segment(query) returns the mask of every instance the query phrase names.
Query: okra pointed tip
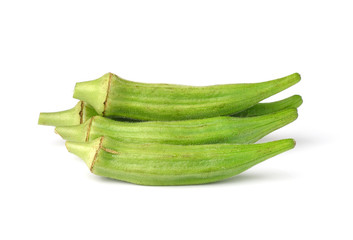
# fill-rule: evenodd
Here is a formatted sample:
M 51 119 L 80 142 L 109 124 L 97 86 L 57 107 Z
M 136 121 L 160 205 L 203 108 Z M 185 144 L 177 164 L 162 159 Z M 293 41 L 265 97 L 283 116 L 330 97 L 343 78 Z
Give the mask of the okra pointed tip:
M 291 78 L 289 78 L 292 83 L 292 85 L 294 85 L 299 82 L 300 82 L 301 78 L 301 75 L 298 73 L 294 73 L 289 76 Z
M 273 149 L 275 149 L 280 150 L 281 152 L 289 150 L 294 148 L 296 144 L 294 139 L 290 138 L 286 139 L 283 139 L 274 141 L 268 143 L 273 144 Z
M 294 139 L 290 138 L 288 139 L 281 140 L 279 141 L 283 141 L 285 145 L 288 149 L 289 151 L 289 149 L 293 149 L 296 145 L 296 141 Z
M 299 95 L 297 94 L 296 94 L 292 96 L 292 98 L 301 99 L 303 98 Z
M 301 96 L 299 95 L 293 95 L 292 97 L 293 101 L 293 105 L 294 103 L 296 108 L 297 108 L 301 106 L 303 102 L 303 100 Z
M 301 75 L 300 74 L 296 72 L 297 73 L 292 74 L 299 80 L 301 80 Z
M 297 83 L 301 80 L 301 75 L 298 73 L 294 73 L 288 76 L 283 78 L 284 79 L 288 80 L 289 81 L 291 86 L 296 84 Z
M 288 108 L 272 113 L 260 116 L 246 118 L 243 120 L 248 121 L 248 127 L 243 127 L 245 135 L 244 134 L 245 138 L 241 139 L 242 143 L 253 143 L 274 131 L 283 127 L 295 121 L 298 117 L 298 112 L 296 108 Z

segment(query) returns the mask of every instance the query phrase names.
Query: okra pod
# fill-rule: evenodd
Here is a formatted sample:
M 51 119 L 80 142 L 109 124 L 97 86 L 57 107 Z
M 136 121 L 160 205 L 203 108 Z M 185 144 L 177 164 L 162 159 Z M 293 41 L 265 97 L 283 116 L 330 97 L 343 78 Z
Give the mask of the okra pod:
M 40 113 L 38 124 L 42 125 L 59 126 L 70 126 L 77 125 L 83 123 L 88 119 L 99 114 L 89 105 L 83 101 L 79 101 L 79 102 L 74 108 L 64 111 L 58 112 Z M 233 115 L 231 116 L 238 117 L 248 117 L 259 116 L 276 112 L 284 109 L 291 108 L 298 108 L 302 104 L 302 100 L 301 96 L 297 95 L 292 96 L 287 98 L 279 101 L 273 102 L 263 103 L 259 103 L 254 106 L 239 113 Z M 139 120 L 129 119 L 121 119 L 115 118 L 115 120 L 126 121 L 134 122 Z
M 247 109 L 243 111 L 233 115 L 231 116 L 238 117 L 246 117 L 259 116 L 272 113 L 275 112 L 285 109 L 290 108 L 298 108 L 303 102 L 302 97 L 299 95 L 294 95 L 292 96 L 278 101 L 266 103 L 259 103 L 250 108 Z
M 69 152 L 73 153 L 83 159 L 93 174 L 142 185 L 179 185 L 200 184 L 218 181 L 234 176 L 269 158 L 293 148 L 296 145 L 294 139 L 287 139 L 259 144 L 249 144 L 245 145 L 233 144 L 195 145 L 172 145 L 151 143 L 145 144 L 124 143 L 107 137 L 102 137 L 87 143 L 71 142 L 66 142 L 66 146 Z
M 275 113 L 256 117 L 240 118 L 227 116 L 204 119 L 199 119 L 175 121 L 158 121 L 136 122 L 122 122 L 109 119 L 99 116 L 95 116 L 83 124 L 75 126 L 56 127 L 56 131 L 64 140 L 83 142 L 93 140 L 102 136 L 110 137 L 122 142 L 128 142 L 141 143 L 145 142 L 154 143 L 179 144 L 179 145 L 198 144 L 229 143 L 253 143 L 275 130 L 284 126 L 294 121 L 298 116 L 297 109 L 286 109 Z
M 246 84 L 233 84 L 206 86 L 201 87 L 180 85 L 164 84 L 151 84 L 134 82 L 123 79 L 112 73 L 108 73 L 98 79 L 91 81 L 77 83 L 74 92 L 74 98 L 82 100 L 93 106 L 99 115 L 110 117 L 118 117 L 135 119 L 140 120 L 159 120 L 166 121 L 207 118 L 235 114 L 253 106 L 264 99 L 269 97 L 295 84 L 300 81 L 300 75 L 297 73 L 278 79 L 266 82 Z

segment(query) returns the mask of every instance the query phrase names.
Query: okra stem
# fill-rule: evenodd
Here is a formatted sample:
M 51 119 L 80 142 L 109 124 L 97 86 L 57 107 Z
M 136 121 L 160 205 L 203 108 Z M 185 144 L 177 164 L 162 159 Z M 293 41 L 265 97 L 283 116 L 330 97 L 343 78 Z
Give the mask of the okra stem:
M 88 119 L 92 117 L 97 115 L 96 111 L 90 106 L 86 103 L 82 101 L 80 101 L 72 108 L 64 111 L 54 112 L 47 112 L 49 113 L 44 112 L 40 113 L 39 119 L 38 122 L 39 125 L 60 126 L 69 126 L 76 125 L 84 123 Z

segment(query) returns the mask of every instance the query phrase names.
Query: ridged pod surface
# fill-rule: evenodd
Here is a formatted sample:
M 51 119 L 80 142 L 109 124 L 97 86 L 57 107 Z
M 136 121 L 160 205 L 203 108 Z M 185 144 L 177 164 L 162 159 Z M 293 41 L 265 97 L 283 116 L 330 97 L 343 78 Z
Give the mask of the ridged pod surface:
M 83 159 L 87 165 L 94 174 L 137 184 L 146 185 L 179 185 L 200 184 L 218 181 L 234 176 L 267 159 L 290 149 L 294 148 L 296 142 L 292 139 L 287 139 L 259 144 L 250 144 L 246 145 L 232 144 L 192 145 L 143 144 L 122 143 L 116 140 L 106 137 L 102 137 L 87 143 L 70 142 L 66 142 L 66 146 L 68 150 Z
M 246 84 L 233 84 L 206 86 L 203 87 L 167 84 L 151 84 L 134 82 L 123 79 L 112 73 L 108 73 L 98 79 L 91 81 L 77 83 L 74 92 L 74 98 L 85 101 L 95 108 L 98 114 L 107 117 L 118 117 L 135 119 L 140 120 L 159 120 L 166 121 L 190 119 L 198 119 L 235 114 L 253 106 L 264 99 L 269 97 L 295 84 L 300 81 L 300 75 L 297 73 L 278 79 L 266 82 Z
M 273 102 L 263 103 L 259 103 L 250 108 L 247 109 L 243 111 L 233 115 L 231 116 L 238 117 L 248 117 L 259 116 L 267 114 L 270 114 L 284 109 L 291 108 L 298 108 L 303 102 L 302 97 L 299 95 L 293 95 L 293 96 L 277 101 Z
M 185 145 L 192 144 L 234 143 L 253 143 L 270 133 L 294 121 L 298 116 L 297 109 L 286 109 L 275 113 L 256 117 L 240 118 L 227 116 L 204 119 L 199 119 L 176 121 L 164 121 L 132 122 L 122 122 L 113 120 L 98 116 L 93 117 L 84 124 L 75 126 L 57 127 L 56 132 L 66 140 L 72 141 L 85 142 L 104 136 L 113 138 L 121 142 L 148 143 L 160 143 Z
M 99 114 L 95 110 L 91 106 L 81 100 L 74 108 L 67 110 L 58 112 L 40 113 L 38 124 L 42 125 L 59 126 L 71 126 L 80 124 L 84 123 L 88 119 Z M 272 113 L 288 108 L 297 108 L 303 103 L 301 96 L 295 95 L 279 101 L 273 102 L 263 103 L 259 103 L 250 108 L 236 114 L 231 116 L 238 117 L 248 117 L 259 116 Z M 123 118 L 114 118 L 115 120 L 122 121 L 136 122 L 140 120 L 138 120 Z

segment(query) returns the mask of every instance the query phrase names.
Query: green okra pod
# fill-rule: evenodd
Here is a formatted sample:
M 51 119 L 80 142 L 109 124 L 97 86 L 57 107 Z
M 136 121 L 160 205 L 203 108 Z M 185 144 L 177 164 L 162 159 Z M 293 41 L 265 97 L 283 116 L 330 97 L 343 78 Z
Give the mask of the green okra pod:
M 88 119 L 99 114 L 89 105 L 83 101 L 79 101 L 79 103 L 73 108 L 65 111 L 44 113 L 40 113 L 38 124 L 42 125 L 59 126 L 70 126 L 77 125 L 83 123 Z M 298 108 L 302 104 L 302 100 L 301 96 L 297 95 L 292 96 L 287 98 L 279 101 L 273 102 L 263 103 L 259 103 L 254 106 L 239 113 L 233 115 L 231 116 L 238 117 L 248 117 L 259 116 L 272 113 L 288 108 Z M 139 120 L 129 119 L 121 119 L 115 118 L 115 120 L 123 121 L 127 121 L 134 122 Z
M 250 108 L 247 109 L 243 111 L 233 115 L 231 116 L 238 117 L 248 117 L 259 116 L 276 112 L 284 109 L 291 108 L 298 108 L 303 102 L 302 97 L 299 95 L 294 95 L 292 96 L 278 101 L 266 103 L 259 103 Z
M 82 100 L 90 104 L 97 112 L 100 115 L 108 117 L 118 117 L 135 119 L 140 120 L 157 120 L 168 121 L 190 119 L 198 119 L 235 114 L 253 106 L 264 99 L 269 97 L 295 84 L 300 81 L 300 75 L 297 73 L 278 79 L 266 82 L 247 84 L 235 84 L 217 85 L 202 87 L 180 85 L 164 84 L 150 84 L 134 82 L 123 79 L 112 73 L 108 73 L 98 79 L 91 81 L 77 83 L 74 92 L 74 98 Z
M 87 143 L 70 142 L 66 142 L 66 146 L 68 150 L 83 159 L 87 165 L 94 174 L 132 183 L 144 185 L 177 185 L 200 184 L 218 181 L 234 176 L 267 159 L 290 149 L 294 148 L 296 142 L 292 139 L 288 139 L 259 144 L 248 144 L 244 145 L 238 144 L 191 145 L 144 144 L 122 143 L 116 140 L 106 137 L 102 137 Z
M 253 143 L 270 133 L 294 121 L 298 116 L 297 109 L 291 108 L 274 113 L 256 117 L 240 118 L 227 116 L 204 119 L 199 119 L 176 121 L 159 121 L 135 122 L 122 122 L 109 119 L 99 116 L 95 116 L 83 124 L 75 126 L 56 127 L 56 132 L 66 140 L 82 142 L 93 140 L 102 136 L 107 136 L 123 142 L 144 143 L 142 142 L 176 144 L 182 145 L 195 144 L 234 143 Z

